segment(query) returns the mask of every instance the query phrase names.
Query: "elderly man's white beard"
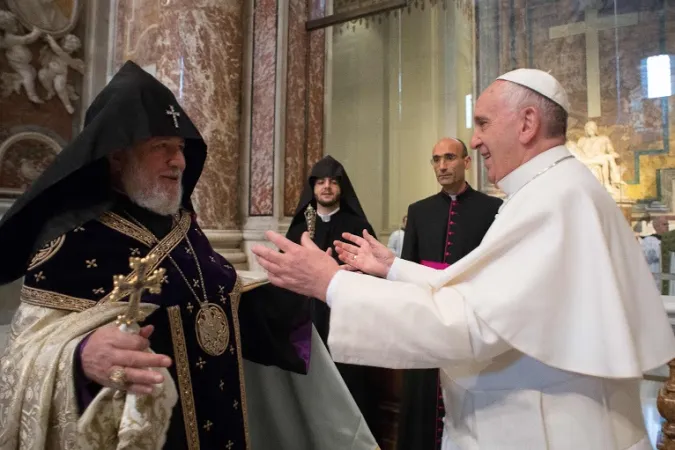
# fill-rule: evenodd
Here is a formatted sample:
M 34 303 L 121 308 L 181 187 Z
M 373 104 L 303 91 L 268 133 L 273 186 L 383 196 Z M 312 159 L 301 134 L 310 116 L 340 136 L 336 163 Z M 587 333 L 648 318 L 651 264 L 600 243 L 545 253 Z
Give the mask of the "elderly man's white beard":
M 146 177 L 141 168 L 135 161 L 130 161 L 126 168 L 122 173 L 120 181 L 125 192 L 134 203 L 158 214 L 165 216 L 175 214 L 179 211 L 183 194 L 182 181 L 182 176 L 179 180 L 179 188 L 176 194 L 163 189 L 161 185 L 157 180 L 153 180 Z

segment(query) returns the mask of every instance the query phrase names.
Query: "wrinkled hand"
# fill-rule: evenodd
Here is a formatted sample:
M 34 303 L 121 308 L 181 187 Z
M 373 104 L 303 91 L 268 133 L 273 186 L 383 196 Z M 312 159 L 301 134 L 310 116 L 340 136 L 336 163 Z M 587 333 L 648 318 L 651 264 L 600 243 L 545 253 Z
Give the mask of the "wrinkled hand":
M 81 356 L 82 367 L 86 377 L 100 385 L 110 387 L 115 387 L 109 378 L 114 369 L 123 368 L 128 382 L 127 391 L 139 394 L 150 394 L 153 390 L 153 385 L 164 382 L 163 375 L 149 368 L 170 367 L 171 359 L 167 356 L 147 352 L 149 345 L 149 337 L 155 329 L 151 326 L 142 327 L 138 335 L 121 331 L 116 325 L 112 324 L 101 328 L 91 334 L 82 351 Z
M 340 241 L 334 242 L 339 259 L 354 269 L 368 274 L 386 278 L 390 268 L 395 259 L 394 253 L 390 251 L 388 247 L 381 243 L 364 229 L 363 238 L 349 233 L 343 233 L 343 238 L 353 243 L 354 245 Z
M 358 273 L 364 273 L 354 267 L 353 267 L 348 264 L 343 264 L 338 266 L 338 269 L 341 270 Z M 333 251 L 331 247 L 330 247 L 326 250 L 326 254 L 332 257 L 333 253 Z
M 267 239 L 279 248 L 283 253 L 262 245 L 257 245 L 252 248 L 252 252 L 256 255 L 261 266 L 268 272 L 269 280 L 273 285 L 287 289 L 297 293 L 325 301 L 327 288 L 332 278 L 339 269 L 337 263 L 328 253 L 321 250 L 314 244 L 307 233 L 303 233 L 301 240 L 301 245 L 296 244 L 275 232 L 269 231 L 266 234 Z

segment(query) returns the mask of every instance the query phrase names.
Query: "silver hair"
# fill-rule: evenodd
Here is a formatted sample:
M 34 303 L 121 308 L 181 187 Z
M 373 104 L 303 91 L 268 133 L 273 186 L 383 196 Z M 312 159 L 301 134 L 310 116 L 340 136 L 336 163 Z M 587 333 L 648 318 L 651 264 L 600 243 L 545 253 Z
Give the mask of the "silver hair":
M 515 112 L 526 107 L 533 107 L 539 111 L 541 115 L 543 128 L 547 138 L 566 137 L 568 116 L 567 112 L 558 104 L 538 93 L 526 87 L 511 82 L 507 82 L 502 92 L 502 97 Z

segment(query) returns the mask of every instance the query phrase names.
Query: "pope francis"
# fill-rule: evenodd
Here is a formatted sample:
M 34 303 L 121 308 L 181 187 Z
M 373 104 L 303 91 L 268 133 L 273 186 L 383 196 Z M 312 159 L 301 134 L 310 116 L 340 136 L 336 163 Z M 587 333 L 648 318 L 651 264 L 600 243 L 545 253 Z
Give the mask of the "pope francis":
M 630 229 L 618 207 L 586 167 L 564 147 L 569 107 L 566 91 L 553 76 L 535 69 L 519 69 L 500 76 L 482 93 L 475 107 L 475 131 L 470 145 L 481 153 L 489 176 L 508 196 L 480 246 L 456 264 L 441 272 L 399 259 L 370 236 L 346 236 L 354 245 L 337 243 L 336 250 L 353 271 L 339 270 L 336 263 L 305 239 L 300 247 L 269 231 L 268 236 L 284 253 L 260 246 L 253 249 L 274 284 L 324 300 L 332 307 L 329 342 L 334 361 L 394 368 L 440 368 L 446 411 L 442 449 L 555 450 L 650 450 L 641 413 L 638 385 L 643 373 L 675 357 L 675 339 L 653 280 Z

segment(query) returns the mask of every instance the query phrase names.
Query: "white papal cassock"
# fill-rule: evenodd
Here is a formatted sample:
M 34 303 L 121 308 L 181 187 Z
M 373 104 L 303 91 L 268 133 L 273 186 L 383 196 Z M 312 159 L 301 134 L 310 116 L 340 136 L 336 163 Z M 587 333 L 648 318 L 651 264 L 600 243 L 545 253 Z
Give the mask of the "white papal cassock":
M 341 270 L 330 283 L 327 298 L 332 308 L 329 343 L 334 361 L 394 368 L 441 368 L 446 413 L 443 450 L 545 450 L 599 450 L 650 449 L 641 414 L 639 382 L 644 372 L 675 358 L 675 340 L 661 300 L 636 239 L 616 204 L 583 164 L 570 156 L 563 145 L 546 151 L 509 174 L 498 185 L 509 197 L 479 247 L 454 265 L 441 272 L 396 258 L 387 281 Z

